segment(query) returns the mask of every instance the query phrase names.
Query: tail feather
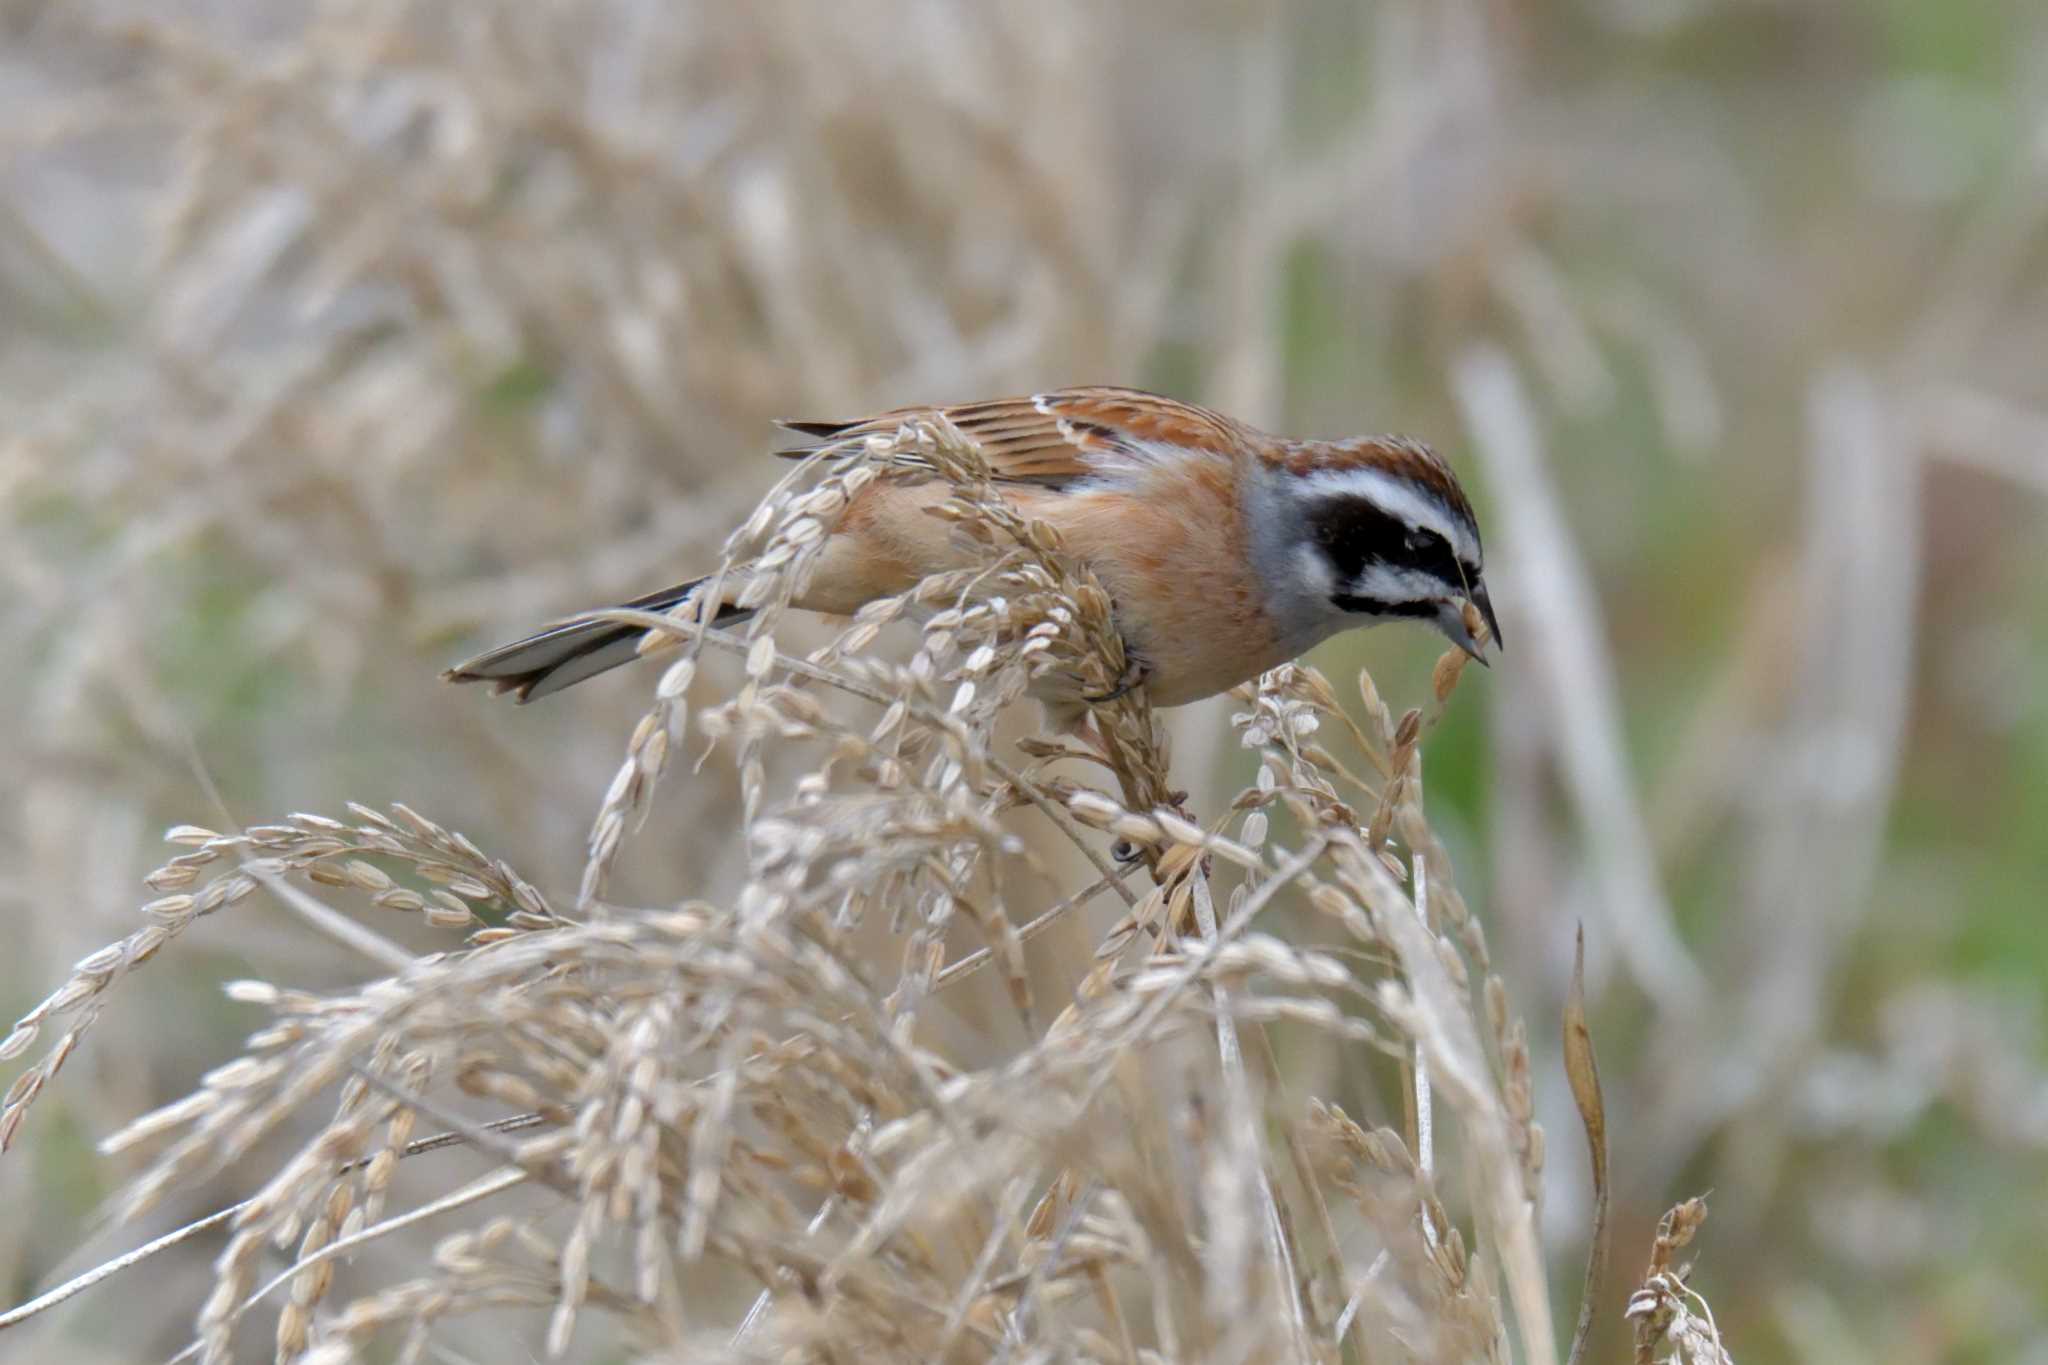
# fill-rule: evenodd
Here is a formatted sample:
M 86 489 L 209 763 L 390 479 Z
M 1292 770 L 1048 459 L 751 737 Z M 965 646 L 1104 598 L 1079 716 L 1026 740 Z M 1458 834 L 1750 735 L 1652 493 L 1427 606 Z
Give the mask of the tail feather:
M 444 672 L 444 680 L 457 683 L 488 682 L 498 694 L 511 692 L 521 704 L 551 694 L 636 659 L 644 628 L 605 621 L 585 621 L 557 625 L 520 640 L 492 649 Z M 699 579 L 625 602 L 625 608 L 663 612 L 685 601 L 705 580 Z M 752 617 L 753 611 L 721 604 L 713 621 L 717 625 L 736 625 Z
M 860 420 L 843 420 L 821 421 L 782 419 L 775 424 L 794 433 L 822 438 L 834 437 L 863 424 Z

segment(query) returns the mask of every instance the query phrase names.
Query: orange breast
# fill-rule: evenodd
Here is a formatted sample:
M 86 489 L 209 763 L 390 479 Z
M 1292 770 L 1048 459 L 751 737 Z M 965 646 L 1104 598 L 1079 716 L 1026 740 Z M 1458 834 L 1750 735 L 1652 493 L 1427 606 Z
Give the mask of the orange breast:
M 1175 706 L 1226 690 L 1287 658 L 1264 612 L 1260 591 L 1252 579 L 1235 489 L 1236 466 L 1221 459 L 1188 459 L 1150 470 L 1132 487 L 1096 491 L 1006 490 L 1020 513 L 1055 525 L 1076 557 L 1088 563 L 1114 600 L 1117 623 L 1128 645 L 1152 670 L 1148 688 L 1157 705 Z M 949 496 L 943 482 L 886 480 L 872 485 L 855 500 L 830 544 L 801 606 L 843 615 L 878 596 L 903 591 L 927 574 L 965 566 L 973 553 L 945 522 L 924 510 Z
M 1041 494 L 1029 498 L 1028 513 L 1058 525 L 1076 555 L 1088 562 L 1114 600 L 1118 626 L 1128 644 L 1152 670 L 1148 687 L 1156 704 L 1173 706 L 1216 694 L 1282 661 L 1257 585 L 1252 580 L 1235 489 L 1236 467 L 1221 460 L 1188 460 L 1150 472 L 1135 489 L 1069 495 Z

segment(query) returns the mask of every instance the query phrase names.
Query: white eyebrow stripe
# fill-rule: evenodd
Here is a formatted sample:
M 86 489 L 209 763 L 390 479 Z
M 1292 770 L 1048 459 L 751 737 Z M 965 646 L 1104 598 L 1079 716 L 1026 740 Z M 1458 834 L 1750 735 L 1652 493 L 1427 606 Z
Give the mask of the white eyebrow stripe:
M 1306 490 L 1313 495 L 1362 497 L 1413 527 L 1432 529 L 1445 537 L 1462 563 L 1476 562 L 1479 556 L 1476 545 L 1459 519 L 1439 499 L 1409 480 L 1372 468 L 1319 470 L 1307 476 Z

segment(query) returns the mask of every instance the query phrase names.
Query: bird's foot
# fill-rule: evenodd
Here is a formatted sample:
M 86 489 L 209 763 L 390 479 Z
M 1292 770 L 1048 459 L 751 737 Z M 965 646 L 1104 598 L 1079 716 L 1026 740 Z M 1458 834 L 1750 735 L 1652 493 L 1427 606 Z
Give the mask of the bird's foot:
M 1152 671 L 1149 665 L 1127 650 L 1125 665 L 1114 686 L 1109 692 L 1097 695 L 1084 695 L 1083 700 L 1093 705 L 1105 704 L 1119 699 L 1131 693 L 1147 681 Z

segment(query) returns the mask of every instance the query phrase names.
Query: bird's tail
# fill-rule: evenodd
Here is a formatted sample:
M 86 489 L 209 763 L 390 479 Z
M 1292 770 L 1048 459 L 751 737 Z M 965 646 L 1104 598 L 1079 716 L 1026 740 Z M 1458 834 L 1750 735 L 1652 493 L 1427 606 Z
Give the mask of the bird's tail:
M 565 623 L 486 652 L 444 672 L 443 679 L 452 682 L 489 682 L 498 694 L 510 692 L 522 703 L 551 694 L 635 659 L 645 628 L 601 620 Z M 705 580 L 699 579 L 631 600 L 622 607 L 662 613 L 686 600 Z M 752 617 L 753 611 L 721 603 L 712 624 L 736 625 Z

